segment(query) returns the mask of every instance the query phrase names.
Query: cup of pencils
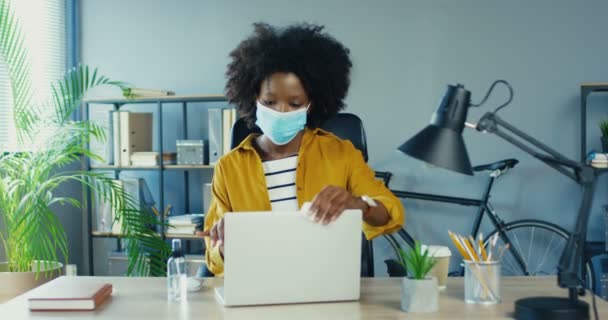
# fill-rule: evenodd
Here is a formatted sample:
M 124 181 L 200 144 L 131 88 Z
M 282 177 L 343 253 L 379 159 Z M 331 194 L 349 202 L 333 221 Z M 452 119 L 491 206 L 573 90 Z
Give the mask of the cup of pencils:
M 493 237 L 484 245 L 483 240 L 483 236 L 480 234 L 477 240 L 470 236 L 466 237 L 448 231 L 450 237 L 457 249 L 463 257 L 464 261 L 465 275 L 464 284 L 465 290 L 465 302 L 475 304 L 495 304 L 500 302 L 500 292 L 501 260 L 502 256 L 508 247 L 496 248 L 496 244 L 498 239 L 498 233 Z

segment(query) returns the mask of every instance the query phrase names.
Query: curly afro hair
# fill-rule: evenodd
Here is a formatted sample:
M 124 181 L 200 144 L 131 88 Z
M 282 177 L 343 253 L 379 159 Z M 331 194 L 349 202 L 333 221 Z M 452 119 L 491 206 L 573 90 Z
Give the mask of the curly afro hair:
M 323 31 L 324 27 L 310 24 L 302 24 L 292 25 L 285 28 L 276 28 L 264 23 L 255 23 L 253 34 L 240 43 L 230 54 L 231 60 L 226 73 L 227 81 L 225 92 L 229 102 L 236 105 L 240 116 L 251 129 L 255 126 L 256 114 L 255 100 L 262 82 L 275 73 L 280 72 L 293 73 L 299 78 L 307 94 L 313 105 L 307 120 L 307 126 L 312 128 L 320 126 L 324 121 L 333 116 L 345 107 L 344 99 L 347 94 L 350 82 L 350 71 L 352 64 L 349 55 L 349 50 L 334 38 Z

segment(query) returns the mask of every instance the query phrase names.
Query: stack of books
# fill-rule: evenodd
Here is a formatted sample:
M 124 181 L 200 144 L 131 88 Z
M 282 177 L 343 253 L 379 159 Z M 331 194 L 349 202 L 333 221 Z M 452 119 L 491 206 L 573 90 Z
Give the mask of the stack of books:
M 159 166 L 159 152 L 134 152 L 131 156 L 131 165 L 134 166 L 146 167 L 147 166 Z M 163 153 L 163 165 L 168 165 L 176 163 L 176 153 Z
M 599 168 L 608 168 L 608 154 L 604 153 L 592 152 L 590 153 L 589 153 L 587 157 L 587 161 L 592 167 Z
M 157 152 L 134 152 L 131 156 L 131 165 L 134 166 L 157 166 L 159 163 L 159 153 Z
M 196 226 L 200 224 L 204 223 L 204 214 L 185 214 L 181 215 L 171 216 L 167 218 L 167 222 L 169 226 L 166 232 L 168 234 L 190 235 L 194 234 Z

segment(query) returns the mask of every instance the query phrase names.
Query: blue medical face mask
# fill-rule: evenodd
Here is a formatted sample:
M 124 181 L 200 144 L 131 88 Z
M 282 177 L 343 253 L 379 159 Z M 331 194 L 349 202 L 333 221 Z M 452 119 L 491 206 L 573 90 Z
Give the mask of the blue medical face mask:
M 267 107 L 262 104 L 258 101 L 256 101 L 257 110 L 256 111 L 256 124 L 269 139 L 276 145 L 284 145 L 290 142 L 297 135 L 299 131 L 303 130 L 306 124 L 307 118 L 307 111 L 310 104 L 305 108 L 289 112 L 280 112 Z

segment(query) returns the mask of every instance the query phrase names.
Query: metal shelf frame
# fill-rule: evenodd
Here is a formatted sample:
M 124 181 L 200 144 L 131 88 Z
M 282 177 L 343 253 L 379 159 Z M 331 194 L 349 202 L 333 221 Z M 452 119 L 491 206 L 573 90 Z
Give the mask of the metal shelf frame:
M 197 96 L 172 96 L 153 98 L 129 99 L 122 98 L 110 99 L 92 99 L 83 101 L 81 113 L 85 120 L 89 120 L 91 105 L 112 105 L 114 111 L 119 111 L 124 105 L 133 104 L 146 104 L 156 108 L 158 119 L 156 129 L 159 148 L 158 151 L 161 156 L 164 150 L 163 139 L 163 112 L 167 107 L 174 110 L 175 106 L 164 106 L 168 104 L 180 104 L 183 124 L 182 129 L 182 139 L 188 139 L 188 108 L 190 103 L 203 103 L 202 108 L 215 108 L 215 106 L 209 106 L 209 103 L 228 102 L 223 95 L 199 95 Z M 148 167 L 121 167 L 106 165 L 91 166 L 89 157 L 82 157 L 81 166 L 83 171 L 98 170 L 112 171 L 114 179 L 119 179 L 121 171 L 150 171 L 157 172 L 159 177 L 158 188 L 159 197 L 158 202 L 159 212 L 164 212 L 165 208 L 164 189 L 164 171 L 183 171 L 185 188 L 186 192 L 184 196 L 186 212 L 190 212 L 189 185 L 189 171 L 194 170 L 204 170 L 213 169 L 213 165 L 199 165 L 195 166 L 183 165 L 163 165 Z M 92 203 L 92 195 L 89 188 L 85 188 L 85 197 L 87 205 L 83 207 L 87 221 L 87 243 L 89 254 L 89 275 L 95 275 L 93 238 L 115 238 L 117 242 L 117 248 L 120 248 L 121 236 L 110 232 L 102 232 L 93 230 L 94 209 Z M 162 239 L 178 238 L 187 239 L 198 239 L 193 235 L 172 235 L 161 232 Z M 161 214 L 160 220 L 164 224 L 164 218 Z

